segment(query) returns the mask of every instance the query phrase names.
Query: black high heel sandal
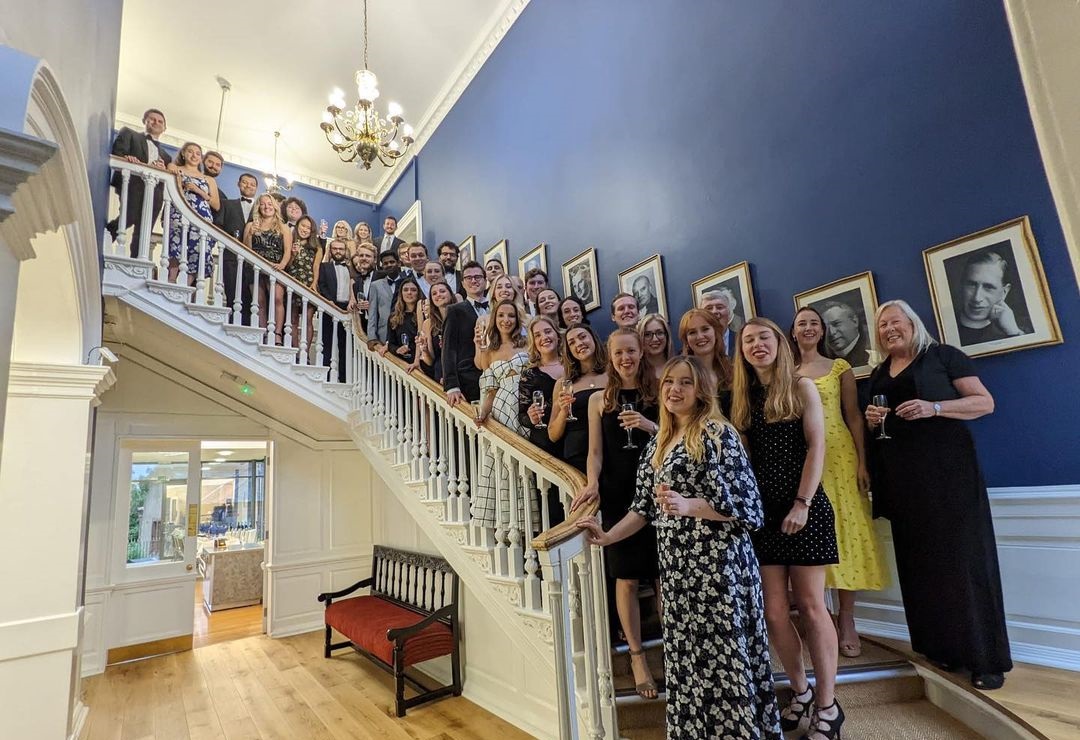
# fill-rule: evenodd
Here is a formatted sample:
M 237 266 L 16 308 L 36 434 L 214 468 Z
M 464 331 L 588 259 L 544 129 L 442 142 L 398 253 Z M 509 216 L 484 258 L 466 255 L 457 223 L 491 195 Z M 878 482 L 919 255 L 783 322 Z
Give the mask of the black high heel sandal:
M 794 717 L 785 717 L 782 710 L 780 718 L 781 722 L 781 727 L 784 732 L 790 732 L 797 729 L 802 720 L 810 714 L 814 704 L 815 696 L 813 686 L 808 684 L 808 688 L 804 692 L 798 693 L 794 693 L 785 710 L 794 714 Z M 798 697 L 810 695 L 808 699 L 804 701 Z
M 806 734 L 802 735 L 800 740 L 810 740 L 810 735 L 819 735 L 829 740 L 841 740 L 841 728 L 845 720 L 845 713 L 835 698 L 833 703 L 825 707 L 816 707 Z M 820 717 L 821 710 L 828 710 L 834 707 L 837 709 L 837 716 L 831 719 Z
M 981 690 L 993 690 L 1000 689 L 1003 685 L 1005 681 L 1004 674 L 999 672 L 991 672 L 989 673 L 972 673 L 971 682 L 974 687 Z

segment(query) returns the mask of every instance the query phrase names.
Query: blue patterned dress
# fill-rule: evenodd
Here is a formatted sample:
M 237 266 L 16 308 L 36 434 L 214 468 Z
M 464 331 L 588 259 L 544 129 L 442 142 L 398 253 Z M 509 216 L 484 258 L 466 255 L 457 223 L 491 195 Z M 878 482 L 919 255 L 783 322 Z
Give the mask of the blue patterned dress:
M 732 427 L 709 421 L 704 439 L 705 455 L 700 463 L 693 462 L 682 440 L 673 447 L 657 471 L 650 465 L 657 443 L 653 438 L 642 452 L 637 478 L 637 493 L 631 509 L 654 523 L 657 531 L 662 595 L 668 738 L 692 740 L 723 738 L 782 740 L 769 656 L 759 567 L 749 533 L 762 526 L 764 517 L 756 480 L 738 436 Z M 717 513 L 734 518 L 729 523 L 659 513 L 653 496 L 656 483 L 666 483 L 683 496 L 704 498 Z
M 170 259 L 182 262 L 181 253 L 183 238 L 183 228 L 180 214 L 178 208 L 170 208 L 169 253 Z M 202 231 L 194 225 L 189 226 L 186 249 L 187 273 L 193 275 L 198 272 L 200 235 Z M 183 194 L 188 205 L 209 224 L 213 219 L 213 214 L 208 200 L 200 195 L 186 189 Z M 209 225 L 206 230 L 204 277 L 210 277 L 213 273 L 214 265 L 212 255 L 215 240 L 210 237 L 212 231 Z M 180 172 L 182 184 L 192 183 L 209 193 L 209 186 L 206 178 Z

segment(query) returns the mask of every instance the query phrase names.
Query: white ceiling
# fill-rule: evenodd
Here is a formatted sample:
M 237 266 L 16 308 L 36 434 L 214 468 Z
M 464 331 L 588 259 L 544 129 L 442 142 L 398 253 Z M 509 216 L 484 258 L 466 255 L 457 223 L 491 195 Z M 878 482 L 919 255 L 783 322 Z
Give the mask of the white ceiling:
M 269 171 L 273 158 L 273 130 L 281 130 L 277 170 L 301 181 L 368 200 L 380 200 L 392 184 L 395 173 L 376 163 L 368 172 L 340 161 L 318 127 L 333 87 L 344 89 L 350 105 L 355 101 L 354 71 L 362 66 L 362 2 L 358 0 L 309 0 L 303 3 L 287 0 L 128 0 L 124 4 L 117 100 L 117 124 L 138 126 L 143 110 L 154 106 L 166 112 L 168 130 L 163 138 L 168 144 L 191 140 L 214 146 L 221 96 L 216 76 L 225 77 L 233 86 L 226 99 L 219 149 L 232 162 Z M 417 133 L 416 153 L 530 0 L 369 0 L 369 68 L 379 76 L 381 112 L 389 101 L 397 101 Z

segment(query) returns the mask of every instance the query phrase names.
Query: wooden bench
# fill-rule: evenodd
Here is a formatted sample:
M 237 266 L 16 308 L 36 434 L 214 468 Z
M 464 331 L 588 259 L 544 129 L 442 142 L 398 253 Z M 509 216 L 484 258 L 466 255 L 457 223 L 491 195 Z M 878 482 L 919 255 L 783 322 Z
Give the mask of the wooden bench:
M 405 716 L 407 708 L 447 695 L 460 695 L 462 688 L 460 664 L 458 604 L 458 576 L 443 558 L 380 546 L 374 546 L 372 576 L 336 592 L 319 594 L 318 601 L 325 603 L 325 640 L 324 657 L 330 658 L 333 650 L 351 648 L 393 674 L 396 681 L 396 713 L 399 718 Z M 415 678 L 406 674 L 406 667 L 446 655 L 451 656 L 452 682 L 449 686 L 427 687 Z M 370 588 L 369 595 L 334 601 L 363 588 Z M 407 699 L 404 695 L 405 681 L 418 690 L 418 694 Z M 345 642 L 332 643 L 333 630 L 347 638 Z

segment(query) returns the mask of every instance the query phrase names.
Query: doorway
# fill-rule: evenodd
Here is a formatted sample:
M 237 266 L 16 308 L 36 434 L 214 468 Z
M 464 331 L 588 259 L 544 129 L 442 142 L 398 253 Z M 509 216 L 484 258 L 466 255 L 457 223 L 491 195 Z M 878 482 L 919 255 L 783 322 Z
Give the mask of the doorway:
M 196 546 L 197 575 L 193 603 L 193 648 L 264 633 L 264 566 L 267 540 L 267 467 L 269 451 L 266 441 L 209 440 L 200 442 L 200 489 Z

